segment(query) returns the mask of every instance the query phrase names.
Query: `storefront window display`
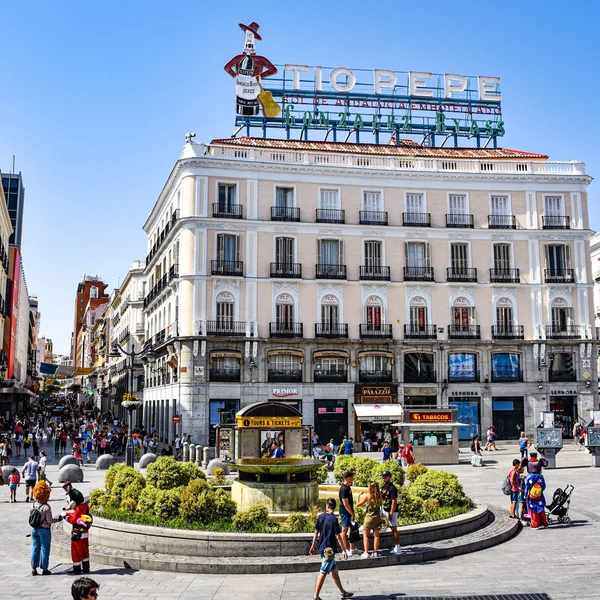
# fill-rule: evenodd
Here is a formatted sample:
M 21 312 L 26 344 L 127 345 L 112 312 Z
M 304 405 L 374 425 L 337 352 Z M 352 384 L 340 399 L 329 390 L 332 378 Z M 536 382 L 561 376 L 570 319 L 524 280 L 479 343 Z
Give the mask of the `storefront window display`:
M 456 397 L 449 400 L 449 405 L 457 408 L 457 420 L 466 426 L 459 427 L 458 432 L 459 440 L 469 440 L 474 436 L 480 434 L 480 399 L 472 397 L 462 398 Z
M 433 430 L 415 431 L 410 431 L 410 439 L 414 444 L 416 446 L 441 446 L 452 445 L 452 430 L 439 430 L 431 429 Z
M 209 415 L 210 420 L 209 435 L 209 444 L 211 447 L 215 446 L 216 440 L 216 427 L 219 425 L 235 423 L 235 415 L 238 411 L 240 406 L 240 400 L 210 400 Z
M 513 382 L 520 381 L 521 377 L 520 360 L 520 355 L 513 353 L 496 353 L 491 355 L 492 375 L 492 382 Z
M 472 382 L 477 381 L 478 377 L 477 366 L 477 355 L 469 353 L 452 353 L 448 355 L 448 380 L 451 382 Z
M 404 356 L 404 383 L 435 383 L 436 380 L 435 375 L 434 361 L 435 355 L 432 353 L 406 353 Z

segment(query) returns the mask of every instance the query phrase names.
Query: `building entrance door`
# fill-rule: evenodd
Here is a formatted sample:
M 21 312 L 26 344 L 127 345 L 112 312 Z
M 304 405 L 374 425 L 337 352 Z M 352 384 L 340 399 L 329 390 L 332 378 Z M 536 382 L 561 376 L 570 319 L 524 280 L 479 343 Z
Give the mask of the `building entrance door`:
M 348 432 L 347 399 L 315 399 L 314 406 L 314 428 L 321 442 L 326 446 L 332 438 L 335 444 L 339 445 L 344 437 Z
M 514 440 L 519 438 L 521 431 L 524 431 L 524 401 L 523 397 L 495 397 L 492 399 L 493 413 L 493 423 L 495 426 L 498 440 Z
M 555 427 L 559 427 L 563 429 L 563 438 L 572 438 L 573 426 L 578 421 L 577 396 L 550 396 L 550 410 L 555 412 Z

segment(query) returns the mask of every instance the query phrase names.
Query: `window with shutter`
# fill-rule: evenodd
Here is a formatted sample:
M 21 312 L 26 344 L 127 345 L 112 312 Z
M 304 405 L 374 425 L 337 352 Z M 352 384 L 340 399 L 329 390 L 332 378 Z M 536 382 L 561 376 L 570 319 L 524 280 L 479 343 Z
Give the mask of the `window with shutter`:
M 219 184 L 218 189 L 218 198 L 219 210 L 222 212 L 228 212 L 232 210 L 235 203 L 235 196 L 236 186 L 232 185 L 224 184 Z
M 503 216 L 510 215 L 508 196 L 491 196 L 491 214 L 494 216 Z
M 466 195 L 462 194 L 449 194 L 449 214 L 454 215 L 464 215 L 468 214 L 467 206 L 467 202 Z
M 424 198 L 423 194 L 417 193 L 408 193 L 406 196 L 406 213 L 412 213 L 417 214 L 425 212 L 425 207 Z
M 453 272 L 460 272 L 466 270 L 468 267 L 468 245 L 463 243 L 457 243 L 455 244 L 451 244 L 451 265 Z
M 319 205 L 319 209 L 340 209 L 339 194 L 339 190 L 327 189 L 321 189 L 320 192 Z
M 278 265 L 289 265 L 295 262 L 295 240 L 292 238 L 278 237 L 276 240 L 276 261 Z
M 376 267 L 380 267 L 382 264 L 382 242 L 378 241 L 366 241 L 364 244 L 365 266 L 371 268 Z
M 545 196 L 544 203 L 545 216 L 553 217 L 564 216 L 564 207 L 561 196 Z
M 382 205 L 381 192 L 365 192 L 363 198 L 363 211 L 371 211 L 375 212 L 382 211 Z

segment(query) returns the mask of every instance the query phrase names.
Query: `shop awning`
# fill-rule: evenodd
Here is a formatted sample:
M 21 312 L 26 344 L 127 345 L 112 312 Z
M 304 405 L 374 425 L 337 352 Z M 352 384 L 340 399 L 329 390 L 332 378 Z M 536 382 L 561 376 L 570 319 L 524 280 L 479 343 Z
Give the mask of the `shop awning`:
M 450 429 L 454 426 L 467 426 L 469 425 L 457 422 L 440 422 L 430 421 L 432 422 L 408 423 L 400 422 L 391 424 L 395 427 L 409 427 L 412 429 Z
M 398 404 L 355 404 L 354 409 L 358 420 L 362 422 L 364 421 L 371 422 L 375 421 L 391 423 L 401 417 L 403 412 L 403 407 Z

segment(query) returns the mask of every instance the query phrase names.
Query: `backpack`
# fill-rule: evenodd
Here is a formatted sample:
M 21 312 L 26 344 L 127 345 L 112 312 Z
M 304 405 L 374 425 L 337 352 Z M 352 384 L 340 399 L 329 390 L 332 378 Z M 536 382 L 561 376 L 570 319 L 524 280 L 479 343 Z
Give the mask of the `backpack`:
M 408 458 L 408 446 L 404 446 L 401 452 L 401 457 L 404 458 Z
M 541 499 L 542 498 L 543 490 L 541 485 L 539 482 L 535 482 L 537 483 L 534 483 L 530 490 L 528 495 L 531 499 L 536 501 Z
M 475 443 L 473 442 L 471 445 L 471 451 L 474 452 L 476 451 L 475 447 Z
M 332 449 L 331 444 L 332 443 L 328 443 L 326 447 L 326 451 L 327 453 L 331 452 Z
M 29 518 L 29 525 L 33 528 L 40 528 L 42 521 L 42 514 L 41 507 L 46 504 L 42 504 L 37 507 L 35 505 L 31 508 Z
M 507 476 L 504 481 L 501 488 L 503 493 L 506 495 L 511 495 L 512 491 L 512 486 L 509 475 Z

